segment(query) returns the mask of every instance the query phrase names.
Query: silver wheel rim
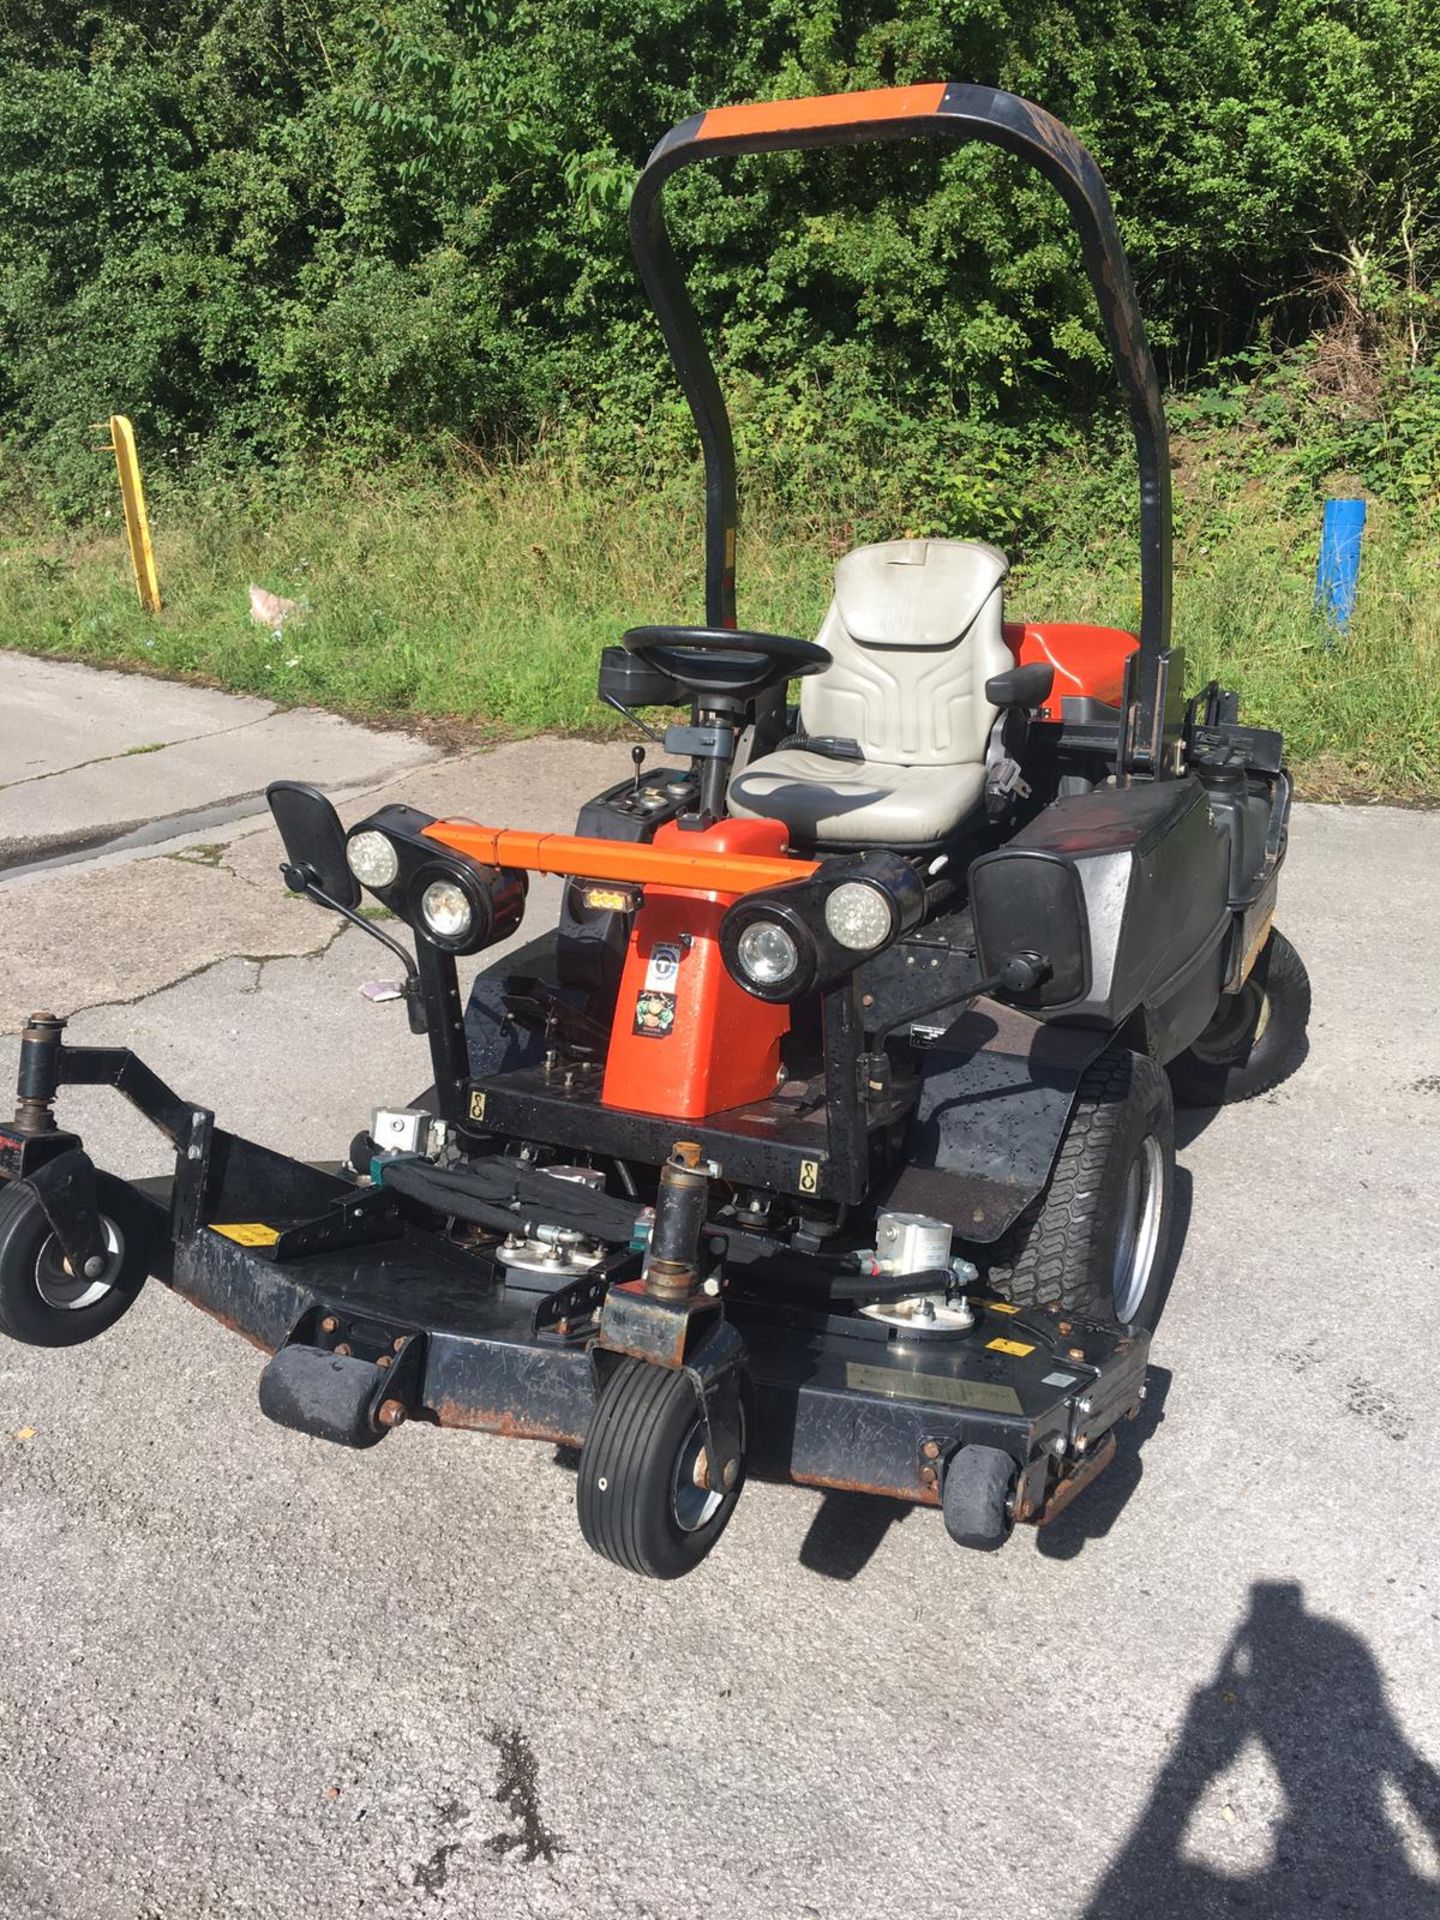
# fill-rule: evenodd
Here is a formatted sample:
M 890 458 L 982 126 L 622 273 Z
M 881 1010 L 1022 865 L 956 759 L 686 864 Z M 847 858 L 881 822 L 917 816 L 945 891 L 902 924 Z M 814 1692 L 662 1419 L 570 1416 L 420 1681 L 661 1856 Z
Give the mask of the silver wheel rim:
M 729 1489 L 716 1489 L 702 1484 L 700 1475 L 710 1478 L 702 1425 L 697 1417 L 678 1451 L 671 1481 L 671 1508 L 674 1519 L 682 1531 L 691 1533 L 699 1530 L 713 1520 L 728 1496 Z M 745 1444 L 745 1420 L 742 1406 L 740 1417 L 740 1446 L 742 1460 Z
M 125 1246 L 123 1233 L 112 1219 L 102 1215 L 100 1222 L 106 1245 L 106 1264 L 102 1274 L 90 1280 L 73 1275 L 54 1235 L 48 1236 L 36 1257 L 35 1276 L 36 1290 L 46 1305 L 57 1311 L 77 1311 L 94 1305 L 111 1292 L 124 1262 Z
M 1232 1000 L 1230 1005 L 1222 1008 L 1192 1044 L 1191 1052 L 1208 1065 L 1228 1066 L 1242 1063 L 1264 1034 L 1270 1021 L 1271 1004 L 1268 992 L 1252 978 Z
M 1164 1159 L 1159 1139 L 1153 1134 L 1143 1139 L 1128 1169 L 1121 1211 L 1121 1224 L 1116 1244 L 1113 1277 L 1113 1304 L 1116 1320 L 1127 1325 L 1138 1311 L 1150 1283 L 1158 1251 L 1160 1223 L 1164 1196 Z

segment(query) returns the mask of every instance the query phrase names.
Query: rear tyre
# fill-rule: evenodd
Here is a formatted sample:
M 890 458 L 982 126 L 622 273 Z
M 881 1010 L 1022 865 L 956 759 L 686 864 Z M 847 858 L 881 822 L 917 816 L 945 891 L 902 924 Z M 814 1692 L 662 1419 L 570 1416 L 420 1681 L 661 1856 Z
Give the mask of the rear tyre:
M 1306 1034 L 1311 1008 L 1311 988 L 1304 962 L 1283 934 L 1273 931 L 1239 994 L 1224 996 L 1214 1017 L 1192 1046 L 1169 1063 L 1168 1070 L 1176 1103 L 1188 1107 L 1213 1107 L 1253 1098 L 1279 1085 L 1300 1063 L 1306 1051 Z
M 29 1346 L 60 1347 L 83 1343 L 106 1331 L 128 1310 L 149 1272 L 147 1215 L 143 1205 L 122 1181 L 102 1173 L 96 1176 L 97 1196 L 107 1250 L 105 1271 L 93 1278 L 72 1276 L 35 1190 L 23 1181 L 0 1186 L 0 1331 Z
M 1173 1105 L 1166 1073 L 1146 1057 L 1113 1045 L 1084 1073 L 1051 1179 L 1043 1195 L 996 1244 L 986 1278 L 999 1297 L 1022 1307 L 1053 1305 L 1106 1325 L 1152 1328 L 1158 1315 L 1171 1229 L 1175 1169 Z
M 950 1460 L 943 1483 L 942 1508 L 946 1530 L 957 1545 L 992 1552 L 1007 1543 L 1014 1526 L 1013 1508 L 1018 1476 L 1016 1462 L 1002 1450 L 984 1445 L 963 1446 Z
M 745 1478 L 743 1401 L 742 1406 L 742 1449 L 724 1486 L 724 1464 L 712 1476 L 694 1386 L 683 1372 L 628 1358 L 613 1371 L 602 1393 L 580 1457 L 577 1479 L 577 1514 L 585 1541 L 600 1555 L 628 1572 L 669 1580 L 690 1572 L 713 1548 L 731 1518 Z

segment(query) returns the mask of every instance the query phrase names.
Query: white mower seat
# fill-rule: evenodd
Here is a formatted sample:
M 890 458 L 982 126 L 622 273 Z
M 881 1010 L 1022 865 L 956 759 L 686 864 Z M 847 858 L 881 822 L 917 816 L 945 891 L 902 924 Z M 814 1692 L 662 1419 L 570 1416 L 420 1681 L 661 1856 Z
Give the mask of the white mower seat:
M 920 847 L 947 837 L 982 799 L 988 741 L 998 711 L 984 698 L 987 679 L 1015 665 L 1002 633 L 1002 584 L 1009 568 L 1005 556 L 987 543 L 944 540 L 896 540 L 856 549 L 836 564 L 834 598 L 817 639 L 833 655 L 830 667 L 801 681 L 800 722 L 803 735 L 856 741 L 864 761 L 785 749 L 752 762 L 729 783 L 729 806 L 735 815 L 781 819 L 798 843 Z

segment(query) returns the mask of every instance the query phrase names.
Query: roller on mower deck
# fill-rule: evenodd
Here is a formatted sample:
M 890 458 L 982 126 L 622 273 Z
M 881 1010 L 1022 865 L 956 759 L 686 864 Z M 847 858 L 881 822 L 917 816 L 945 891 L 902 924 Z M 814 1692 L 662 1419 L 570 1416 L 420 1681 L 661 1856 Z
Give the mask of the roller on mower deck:
M 406 1422 L 478 1430 L 578 1447 L 577 1514 L 585 1541 L 620 1568 L 665 1578 L 695 1567 L 727 1526 L 749 1472 L 936 1506 L 959 1544 L 988 1550 L 1062 1510 L 1115 1456 L 1122 1419 L 1138 1411 L 1171 1259 L 1175 1100 L 1216 1105 L 1273 1087 L 1301 1058 L 1310 997 L 1302 962 L 1272 925 L 1292 792 L 1278 734 L 1239 723 L 1237 698 L 1212 683 L 1187 701 L 1171 627 L 1170 476 L 1161 395 L 1104 181 L 1071 132 L 1035 105 L 985 88 L 938 84 L 704 112 L 666 134 L 638 180 L 629 220 L 636 261 L 699 428 L 707 472 L 705 625 L 633 627 L 599 662 L 599 697 L 664 749 L 583 807 L 573 836 L 441 819 L 389 804 L 345 829 L 324 795 L 297 781 L 270 787 L 287 885 L 390 947 L 432 1083 L 417 1099 L 364 1097 L 367 1125 L 329 1164 L 305 1164 L 226 1131 L 125 1049 L 69 1045 L 59 1016 L 36 1013 L 22 1035 L 16 1118 L 0 1135 L 0 1331 L 35 1345 L 75 1345 L 113 1325 L 151 1274 L 266 1350 L 260 1407 L 295 1432 L 366 1449 Z M 922 136 L 991 142 L 1037 167 L 1073 217 L 1134 430 L 1140 477 L 1140 631 L 1004 618 L 1005 555 L 979 541 L 895 539 L 840 559 L 831 607 L 815 641 L 737 626 L 736 472 L 725 404 L 666 233 L 662 187 L 679 167 L 728 155 Z M 112 1085 L 170 1140 L 173 1176 L 127 1183 L 99 1169 L 55 1114 L 62 1088 Z M 565 877 L 559 924 L 481 965 L 463 1002 L 457 965 L 517 933 L 532 872 Z M 364 893 L 409 927 L 414 950 L 359 912 Z M 659 732 L 635 708 L 683 710 Z

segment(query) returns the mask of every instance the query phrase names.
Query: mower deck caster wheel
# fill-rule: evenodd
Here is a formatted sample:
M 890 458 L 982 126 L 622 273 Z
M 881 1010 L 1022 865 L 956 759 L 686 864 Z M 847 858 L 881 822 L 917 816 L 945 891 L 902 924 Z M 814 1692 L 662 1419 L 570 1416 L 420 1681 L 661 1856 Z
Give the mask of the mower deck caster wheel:
M 578 1518 L 585 1540 L 598 1554 L 630 1572 L 670 1580 L 691 1571 L 711 1550 L 732 1517 L 744 1480 L 744 1400 L 741 1407 L 741 1453 L 716 1469 L 708 1462 L 696 1391 L 685 1373 L 630 1358 L 619 1364 L 606 1383 L 580 1457 L 577 1485 Z
M 1008 1541 L 1014 1526 L 1013 1508 L 1018 1476 L 1016 1462 L 1001 1449 L 980 1445 L 963 1446 L 950 1460 L 943 1483 L 942 1508 L 947 1533 L 959 1545 L 984 1551 L 996 1550 Z
M 97 1198 L 106 1248 L 105 1265 L 99 1273 L 80 1276 L 71 1273 L 36 1191 L 23 1182 L 0 1185 L 0 1331 L 29 1346 L 58 1347 L 80 1344 L 107 1330 L 126 1312 L 149 1274 L 143 1206 L 121 1180 L 102 1173 L 96 1175 Z

